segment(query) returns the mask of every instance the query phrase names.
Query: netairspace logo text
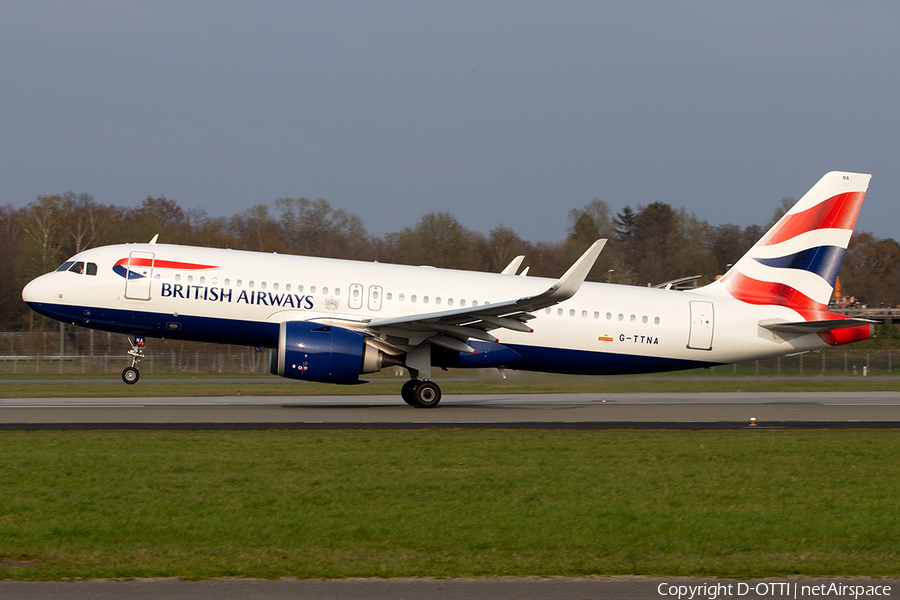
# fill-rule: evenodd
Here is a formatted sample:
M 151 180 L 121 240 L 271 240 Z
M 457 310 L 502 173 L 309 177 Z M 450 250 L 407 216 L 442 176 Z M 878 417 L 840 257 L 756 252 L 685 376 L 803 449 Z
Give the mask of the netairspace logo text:
M 659 585 L 657 590 L 660 595 L 684 600 L 703 599 L 714 600 L 727 597 L 741 597 L 754 592 L 755 596 L 795 598 L 834 597 L 853 598 L 882 597 L 891 595 L 891 586 L 887 585 L 831 583 L 810 584 L 795 582 L 727 583 L 689 585 L 685 584 L 671 584 L 664 582 Z

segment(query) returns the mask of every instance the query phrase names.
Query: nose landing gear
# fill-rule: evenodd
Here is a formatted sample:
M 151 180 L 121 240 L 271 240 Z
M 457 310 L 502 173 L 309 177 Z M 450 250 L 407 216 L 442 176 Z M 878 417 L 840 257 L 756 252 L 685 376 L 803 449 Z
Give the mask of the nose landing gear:
M 133 357 L 131 366 L 125 368 L 122 372 L 122 379 L 127 384 L 132 385 L 138 382 L 140 375 L 137 365 L 144 357 L 145 337 L 141 335 L 135 335 L 133 343 L 130 337 L 128 340 L 132 348 L 127 353 Z

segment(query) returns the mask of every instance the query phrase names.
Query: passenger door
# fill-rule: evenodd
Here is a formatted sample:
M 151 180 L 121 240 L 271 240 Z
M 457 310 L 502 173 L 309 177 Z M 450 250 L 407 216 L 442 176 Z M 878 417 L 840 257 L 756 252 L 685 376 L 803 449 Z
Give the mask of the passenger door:
M 152 280 L 155 255 L 154 253 L 143 251 L 131 251 L 129 258 L 126 268 L 125 298 L 136 300 L 150 300 L 151 296 L 151 284 Z
M 704 301 L 690 301 L 691 322 L 689 339 L 687 347 L 692 349 L 711 350 L 712 346 L 714 327 L 714 308 L 712 302 Z

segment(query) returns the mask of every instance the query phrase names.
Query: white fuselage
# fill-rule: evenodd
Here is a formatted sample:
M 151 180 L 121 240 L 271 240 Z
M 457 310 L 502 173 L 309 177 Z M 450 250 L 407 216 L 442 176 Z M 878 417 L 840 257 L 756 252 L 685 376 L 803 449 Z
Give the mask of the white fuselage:
M 96 275 L 66 271 L 49 273 L 31 282 L 22 296 L 37 312 L 81 326 L 131 334 L 265 347 L 275 347 L 281 322 L 329 319 L 352 322 L 357 330 L 368 320 L 431 313 L 506 301 L 539 294 L 550 286 L 554 280 L 534 277 L 159 244 L 128 244 L 86 250 L 69 260 L 95 264 Z M 758 325 L 762 319 L 803 320 L 793 309 L 775 305 L 752 305 L 733 299 L 716 284 L 693 291 L 676 291 L 586 282 L 573 297 L 553 307 L 538 310 L 528 322 L 534 333 L 493 329 L 499 343 L 517 351 L 524 360 L 509 367 L 531 370 L 592 374 L 651 372 L 752 360 L 828 347 L 817 334 L 778 335 Z M 149 266 L 139 267 L 142 256 Z

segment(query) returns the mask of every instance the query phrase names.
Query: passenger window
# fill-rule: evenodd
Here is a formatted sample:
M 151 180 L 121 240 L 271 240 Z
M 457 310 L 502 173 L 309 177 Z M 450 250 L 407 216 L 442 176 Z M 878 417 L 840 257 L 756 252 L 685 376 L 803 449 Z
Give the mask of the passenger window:
M 326 286 L 322 288 L 322 294 L 328 294 L 328 289 L 330 289 Z
M 94 263 L 90 263 L 90 261 L 87 265 L 86 271 L 87 275 L 92 276 L 96 276 L 98 271 L 98 266 Z
M 291 290 L 291 284 L 286 284 L 285 287 L 286 292 L 290 292 Z
M 79 262 L 75 262 L 69 270 L 70 272 L 74 272 L 79 274 L 83 274 L 84 272 L 84 262 L 80 261 Z

